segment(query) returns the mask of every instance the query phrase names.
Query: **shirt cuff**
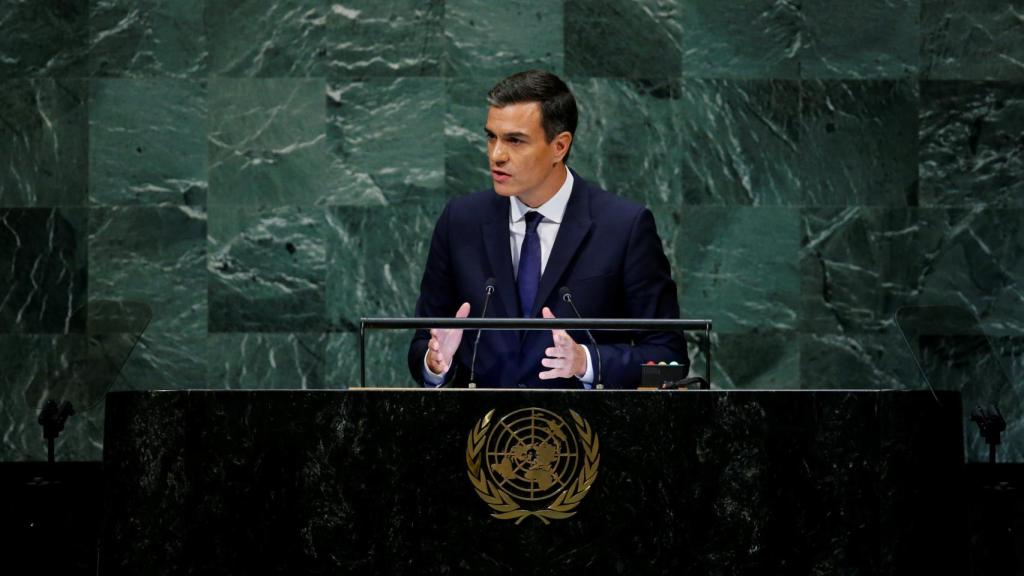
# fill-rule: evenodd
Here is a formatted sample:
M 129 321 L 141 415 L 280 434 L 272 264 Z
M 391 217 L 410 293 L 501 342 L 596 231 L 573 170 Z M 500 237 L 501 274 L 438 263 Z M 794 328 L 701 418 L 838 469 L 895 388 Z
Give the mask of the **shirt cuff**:
M 591 390 L 594 379 L 594 372 L 591 354 L 588 346 L 582 344 L 582 348 L 585 350 L 586 358 L 586 363 L 587 369 L 584 375 L 579 378 L 585 389 Z
M 430 370 L 429 366 L 427 363 L 427 354 L 429 354 L 429 348 L 427 352 L 424 356 L 423 363 L 423 378 L 424 382 L 427 386 L 438 387 L 444 383 L 445 377 L 445 373 L 440 374 L 436 374 Z

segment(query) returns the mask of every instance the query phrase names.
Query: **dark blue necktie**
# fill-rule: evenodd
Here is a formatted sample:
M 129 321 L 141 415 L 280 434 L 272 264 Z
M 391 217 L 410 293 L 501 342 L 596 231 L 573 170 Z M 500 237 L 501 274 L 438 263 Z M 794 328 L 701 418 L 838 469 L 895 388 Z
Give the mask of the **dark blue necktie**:
M 522 316 L 529 317 L 538 292 L 541 275 L 541 251 L 539 235 L 537 230 L 542 217 L 540 213 L 532 211 L 525 214 L 526 226 L 526 233 L 521 249 L 518 268 L 517 284 L 520 300 Z

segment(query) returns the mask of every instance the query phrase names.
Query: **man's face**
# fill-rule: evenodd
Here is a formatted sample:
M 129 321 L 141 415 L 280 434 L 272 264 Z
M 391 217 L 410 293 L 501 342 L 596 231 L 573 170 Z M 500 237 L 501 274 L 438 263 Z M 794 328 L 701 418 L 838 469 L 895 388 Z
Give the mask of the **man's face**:
M 542 114 L 539 102 L 529 102 L 489 108 L 486 126 L 489 164 L 495 191 L 502 196 L 516 196 L 528 206 L 537 207 L 556 193 L 564 178 L 564 172 L 559 165 L 571 139 L 571 135 L 565 132 L 548 142 L 542 126 Z

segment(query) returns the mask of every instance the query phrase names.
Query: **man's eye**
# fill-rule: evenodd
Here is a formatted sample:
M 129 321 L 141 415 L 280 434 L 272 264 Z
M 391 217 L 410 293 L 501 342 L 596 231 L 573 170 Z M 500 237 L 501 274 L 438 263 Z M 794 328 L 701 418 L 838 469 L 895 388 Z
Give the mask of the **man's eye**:
M 511 144 L 518 144 L 522 142 L 520 139 L 516 138 L 509 138 L 508 141 Z
M 486 138 L 488 141 L 492 141 L 496 139 L 496 138 L 494 134 L 486 134 Z

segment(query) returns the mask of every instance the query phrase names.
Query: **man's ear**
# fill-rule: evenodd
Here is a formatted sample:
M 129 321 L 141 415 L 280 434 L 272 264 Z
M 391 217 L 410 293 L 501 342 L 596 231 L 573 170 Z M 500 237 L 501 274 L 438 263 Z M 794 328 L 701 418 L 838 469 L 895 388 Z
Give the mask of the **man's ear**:
M 573 138 L 572 134 L 567 131 L 563 131 L 554 137 L 553 141 L 555 156 L 555 162 L 563 161 L 570 148 Z

